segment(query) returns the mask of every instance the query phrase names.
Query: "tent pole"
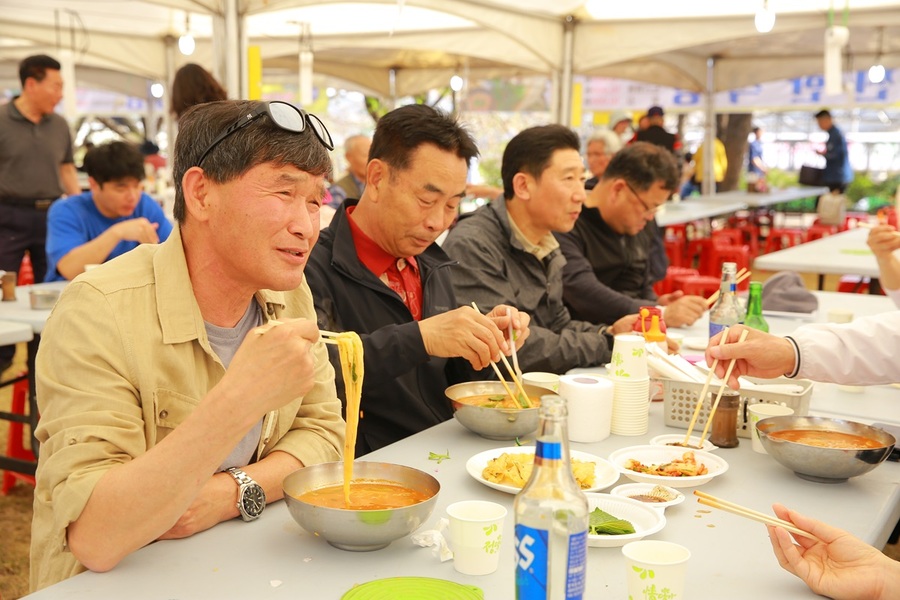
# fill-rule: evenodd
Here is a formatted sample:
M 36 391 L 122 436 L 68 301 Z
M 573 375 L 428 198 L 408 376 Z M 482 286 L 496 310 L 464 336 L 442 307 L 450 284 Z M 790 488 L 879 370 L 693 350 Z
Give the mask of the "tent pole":
M 702 182 L 701 193 L 707 195 L 715 193 L 714 163 L 715 151 L 714 139 L 715 135 L 715 120 L 714 97 L 715 89 L 714 85 L 715 57 L 709 57 L 707 61 L 706 106 L 703 149 L 704 149 Z
M 241 46 L 239 39 L 240 18 L 238 12 L 238 0 L 225 0 L 224 6 L 225 42 L 225 80 L 227 93 L 230 98 L 241 98 L 240 64 L 241 54 Z
M 563 62 L 560 76 L 557 81 L 559 102 L 556 115 L 558 123 L 568 126 L 573 125 L 570 123 L 572 111 L 571 103 L 572 99 L 573 71 L 574 33 L 576 22 L 572 15 L 566 15 L 563 25 L 564 29 L 563 44 Z

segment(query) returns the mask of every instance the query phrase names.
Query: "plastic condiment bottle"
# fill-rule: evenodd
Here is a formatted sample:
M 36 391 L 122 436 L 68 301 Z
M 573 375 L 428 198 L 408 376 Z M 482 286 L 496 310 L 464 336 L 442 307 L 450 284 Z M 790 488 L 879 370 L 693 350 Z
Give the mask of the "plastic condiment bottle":
M 722 394 L 712 422 L 709 442 L 721 448 L 730 448 L 739 446 L 737 434 L 738 415 L 740 410 L 741 402 L 740 392 L 726 389 Z M 716 394 L 710 393 L 710 402 L 714 402 Z
M 567 408 L 564 399 L 557 396 L 543 396 L 541 400 L 540 421 L 535 451 L 534 466 L 529 480 L 514 501 L 516 562 L 516 600 L 582 600 L 585 587 L 588 517 L 588 504 L 571 471 L 567 433 Z
M 666 336 L 662 331 L 660 327 L 660 319 L 658 315 L 652 315 L 650 329 L 644 333 L 645 340 L 649 343 L 656 342 L 664 352 L 668 352 L 668 346 L 666 340 Z
M 744 322 L 746 326 L 766 332 L 770 331 L 768 325 L 762 313 L 762 284 L 756 281 L 750 282 L 749 293 L 749 297 L 747 313 Z

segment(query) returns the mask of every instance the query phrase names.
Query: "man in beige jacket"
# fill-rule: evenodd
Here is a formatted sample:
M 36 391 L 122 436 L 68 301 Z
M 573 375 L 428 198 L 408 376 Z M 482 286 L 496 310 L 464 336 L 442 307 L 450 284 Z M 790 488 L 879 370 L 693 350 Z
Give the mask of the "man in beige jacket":
M 144 245 L 77 278 L 65 289 L 47 323 L 37 359 L 37 387 L 41 418 L 36 434 L 40 445 L 32 536 L 31 588 L 47 586 L 84 570 L 107 571 L 130 553 L 155 540 L 185 537 L 239 516 L 253 522 L 269 502 L 281 498 L 283 477 L 300 467 L 339 459 L 344 427 L 334 385 L 334 373 L 318 335 L 312 299 L 302 271 L 319 234 L 318 217 L 330 164 L 331 138 L 318 119 L 282 102 L 225 101 L 196 106 L 182 117 L 175 151 L 176 229 L 163 245 Z M 259 327 L 276 318 L 281 326 Z

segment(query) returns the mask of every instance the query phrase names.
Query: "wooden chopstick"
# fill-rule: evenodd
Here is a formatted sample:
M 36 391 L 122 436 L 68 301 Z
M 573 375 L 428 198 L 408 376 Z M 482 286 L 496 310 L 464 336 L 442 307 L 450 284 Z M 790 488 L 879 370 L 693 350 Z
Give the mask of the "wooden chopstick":
M 752 272 L 743 268 L 736 276 L 735 285 L 740 284 L 748 278 L 752 276 Z M 707 304 L 711 307 L 717 300 L 720 294 L 720 290 L 716 290 L 707 300 Z
M 774 516 L 771 516 L 737 504 L 729 501 L 724 500 L 698 490 L 694 490 L 694 495 L 698 497 L 698 503 L 729 512 L 765 524 L 784 528 L 792 533 L 818 541 L 821 541 L 818 537 L 797 527 L 791 523 Z
M 714 359 L 713 363 L 708 371 L 704 386 L 697 400 L 689 427 L 682 446 L 688 446 L 692 432 L 696 423 L 703 403 L 716 369 L 718 363 L 718 359 Z M 723 330 L 719 345 L 724 345 L 726 339 L 728 334 L 729 328 L 727 327 Z M 702 440 L 700 446 L 702 448 Z
M 511 312 L 511 308 L 507 307 L 507 318 L 509 319 L 508 326 L 508 332 L 513 361 L 513 365 L 516 373 L 520 378 L 523 375 L 519 365 L 515 341 L 515 333 L 512 322 Z
M 719 404 L 720 400 L 737 359 L 732 359 L 728 366 L 724 377 L 708 416 L 706 424 L 700 438 L 700 447 L 702 448 L 705 443 L 707 433 L 711 425 L 715 413 Z M 738 343 L 743 343 L 747 338 L 749 331 L 745 328 L 741 333 Z M 726 339 L 727 335 L 723 335 L 722 339 Z
M 872 229 L 877 225 L 864 221 L 860 221 L 857 223 L 857 227 L 867 229 Z M 900 231 L 893 231 L 893 235 L 900 238 Z
M 258 327 L 254 331 L 256 335 L 261 335 L 278 326 L 282 325 L 284 322 L 273 319 Z M 334 332 L 320 330 L 320 335 L 325 337 L 320 337 L 319 341 L 323 343 L 337 345 L 338 343 L 336 340 L 331 338 L 337 337 L 338 334 Z
M 518 398 L 509 387 L 495 361 L 489 361 L 499 380 L 510 397 L 518 408 L 521 409 L 524 408 Z M 501 352 L 501 357 L 504 363 L 511 375 L 518 388 L 525 392 L 505 358 Z M 474 300 L 471 304 L 473 308 L 481 315 L 481 312 Z

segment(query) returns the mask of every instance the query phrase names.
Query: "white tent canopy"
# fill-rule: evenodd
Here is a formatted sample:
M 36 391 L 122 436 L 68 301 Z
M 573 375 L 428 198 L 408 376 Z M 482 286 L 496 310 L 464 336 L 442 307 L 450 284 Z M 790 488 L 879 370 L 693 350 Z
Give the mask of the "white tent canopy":
M 715 86 L 717 91 L 775 79 L 822 72 L 823 37 L 831 3 L 824 0 L 770 0 L 769 6 L 779 13 L 774 32 L 761 36 L 753 27 L 753 3 L 727 3 L 709 0 L 676 3 L 651 0 L 638 3 L 601 3 L 606 14 L 598 20 L 587 15 L 582 0 L 372 0 L 349 3 L 342 0 L 40 0 L 27 3 L 23 0 L 0 13 L 0 61 L 13 64 L 28 54 L 72 46 L 79 66 L 138 75 L 151 80 L 167 81 L 173 64 L 167 65 L 167 45 L 185 30 L 186 14 L 190 13 L 190 29 L 198 41 L 198 53 L 189 59 L 212 67 L 225 80 L 225 56 L 245 57 L 224 38 L 228 15 L 236 14 L 243 25 L 239 39 L 260 47 L 265 66 L 297 70 L 299 21 L 311 23 L 316 72 L 346 80 L 374 93 L 404 95 L 446 85 L 450 75 L 466 69 L 474 75 L 544 74 L 559 80 L 569 73 L 612 76 L 652 82 L 701 92 L 706 90 L 706 58 L 717 56 Z M 856 68 L 873 62 L 883 38 L 882 61 L 887 67 L 900 65 L 900 3 L 883 0 L 851 0 L 848 23 L 851 33 L 848 51 Z M 844 6 L 835 6 L 834 23 L 843 24 Z M 61 27 L 55 27 L 56 10 Z

